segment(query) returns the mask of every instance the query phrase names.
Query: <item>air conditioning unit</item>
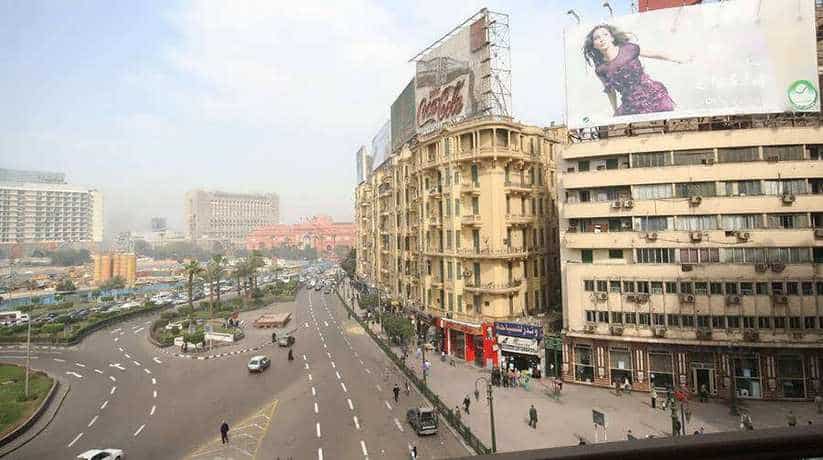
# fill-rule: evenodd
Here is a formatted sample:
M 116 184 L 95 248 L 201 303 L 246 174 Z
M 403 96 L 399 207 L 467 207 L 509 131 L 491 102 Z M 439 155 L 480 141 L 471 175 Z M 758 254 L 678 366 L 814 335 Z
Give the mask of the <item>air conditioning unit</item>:
M 698 242 L 702 241 L 703 234 L 699 231 L 693 231 L 689 233 L 690 240 L 693 242 Z
M 618 200 L 611 203 L 611 208 L 614 209 L 618 209 L 622 207 L 622 202 Z
M 711 165 L 715 164 L 715 159 L 713 158 L 705 158 L 701 160 L 703 165 Z
M 695 296 L 691 294 L 681 294 L 679 297 L 681 303 L 694 303 L 695 301 Z
M 699 340 L 710 340 L 712 336 L 712 330 L 708 328 L 700 328 L 696 329 L 696 338 Z
M 702 196 L 691 196 L 689 199 L 689 204 L 693 206 L 696 206 L 701 204 L 703 199 Z
M 780 273 L 784 271 L 785 269 L 785 264 L 781 263 L 774 263 L 770 265 L 773 272 Z
M 626 301 L 629 302 L 637 302 L 637 296 L 634 294 L 628 293 L 630 294 L 626 294 Z
M 788 304 L 788 295 L 783 295 L 777 294 L 772 296 L 773 302 L 773 303 L 778 304 Z
M 594 324 L 586 324 L 584 327 L 584 332 L 589 334 L 593 334 L 596 330 L 596 325 Z
M 600 301 L 604 301 L 608 300 L 608 293 L 604 292 L 602 292 L 597 294 L 597 300 Z
M 779 156 L 775 155 L 771 155 L 766 157 L 766 160 L 770 162 L 778 162 L 779 160 Z
M 666 327 L 661 326 L 657 326 L 653 328 L 653 335 L 656 337 L 660 338 L 665 337 L 666 333 Z
M 726 297 L 726 305 L 737 305 L 741 303 L 741 297 L 737 295 L 729 295 L 727 296 Z
M 795 195 L 791 194 L 783 194 L 782 197 L 782 202 L 785 204 L 790 204 L 794 203 L 796 198 Z
M 757 272 L 766 272 L 768 268 L 768 265 L 764 263 L 758 263 L 754 265 L 756 273 Z
M 814 230 L 814 235 L 815 239 L 823 239 L 823 228 L 819 228 Z
M 690 272 L 694 269 L 694 265 L 692 264 L 682 264 L 681 267 L 681 271 L 686 272 Z
M 634 202 L 632 199 L 628 199 L 623 201 L 623 207 L 629 209 L 630 209 L 634 207 Z
M 645 293 L 640 293 L 635 295 L 635 301 L 638 303 L 644 303 L 648 301 L 649 299 L 649 294 Z
M 645 233 L 645 239 L 648 241 L 656 241 L 658 237 L 658 234 L 655 232 Z
M 623 326 L 621 325 L 611 325 L 610 328 L 610 334 L 612 335 L 619 336 L 623 335 Z
M 758 331 L 754 329 L 745 329 L 743 332 L 743 340 L 747 342 L 757 342 L 759 339 L 759 331 Z
M 567 230 L 568 233 L 576 233 L 578 230 L 577 226 L 569 226 Z
M 739 231 L 735 232 L 735 234 L 736 238 L 740 241 L 747 241 L 749 240 L 751 236 L 749 232 L 744 232 Z

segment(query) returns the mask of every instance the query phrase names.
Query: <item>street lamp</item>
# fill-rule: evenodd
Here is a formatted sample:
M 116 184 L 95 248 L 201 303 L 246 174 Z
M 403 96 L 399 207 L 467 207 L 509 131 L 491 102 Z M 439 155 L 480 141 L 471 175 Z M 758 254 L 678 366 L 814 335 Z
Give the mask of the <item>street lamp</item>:
M 608 1 L 606 0 L 605 2 L 604 0 L 602 6 L 608 10 L 610 14 L 610 17 L 614 17 L 614 13 L 612 8 Z
M 482 382 L 486 387 L 487 395 L 487 399 L 489 404 L 490 414 L 490 422 L 492 445 L 492 453 L 496 453 L 496 440 L 495 427 L 493 407 L 493 388 L 491 384 L 483 377 L 479 377 L 475 382 L 475 394 L 479 394 L 478 386 L 478 382 Z

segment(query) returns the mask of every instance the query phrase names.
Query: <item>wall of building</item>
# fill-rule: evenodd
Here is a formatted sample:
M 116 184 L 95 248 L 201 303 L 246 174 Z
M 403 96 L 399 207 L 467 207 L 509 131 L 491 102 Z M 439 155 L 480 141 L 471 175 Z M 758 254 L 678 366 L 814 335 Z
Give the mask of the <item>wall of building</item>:
M 185 211 L 186 235 L 196 243 L 226 242 L 236 245 L 244 245 L 246 237 L 256 228 L 266 225 L 278 224 L 280 218 L 279 197 L 275 194 L 243 194 L 212 191 L 195 190 L 187 193 L 185 199 Z

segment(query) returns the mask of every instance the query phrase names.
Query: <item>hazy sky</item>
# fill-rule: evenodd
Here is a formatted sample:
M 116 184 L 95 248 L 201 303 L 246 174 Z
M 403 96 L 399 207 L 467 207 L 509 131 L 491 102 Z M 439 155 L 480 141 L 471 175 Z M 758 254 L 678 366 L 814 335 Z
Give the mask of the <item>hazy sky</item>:
M 326 213 L 339 220 L 352 219 L 356 147 L 369 142 L 388 116 L 390 104 L 413 75 L 412 56 L 484 6 L 510 15 L 514 115 L 520 120 L 540 124 L 562 120 L 561 29 L 573 21 L 565 12 L 573 7 L 589 22 L 607 17 L 600 0 L 470 1 L 432 1 L 384 2 L 368 0 L 230 1 L 177 2 L 165 1 L 24 1 L 0 2 L 0 167 L 65 171 L 69 182 L 97 187 L 105 193 L 107 238 L 122 230 L 147 230 L 150 216 L 166 216 L 173 228 L 182 230 L 184 191 L 195 188 L 279 193 L 283 223 L 314 213 Z M 616 15 L 630 12 L 629 0 L 612 0 Z

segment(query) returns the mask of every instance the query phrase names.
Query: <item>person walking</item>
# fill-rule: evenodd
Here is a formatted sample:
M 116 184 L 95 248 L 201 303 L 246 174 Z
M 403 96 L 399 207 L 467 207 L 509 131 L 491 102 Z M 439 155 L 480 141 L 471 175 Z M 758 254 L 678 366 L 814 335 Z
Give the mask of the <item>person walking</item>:
M 459 423 L 461 420 L 461 412 L 459 406 L 455 406 L 453 413 L 455 418 Z
M 408 379 L 406 380 L 405 381 L 405 392 L 406 396 L 409 396 L 410 394 L 410 384 Z
M 221 439 L 223 444 L 227 444 L 229 441 L 228 434 L 229 430 L 229 426 L 227 422 L 223 421 L 220 427 L 221 437 Z
M 289 349 L 288 354 L 288 361 L 292 361 L 294 360 L 293 353 L 292 349 Z
M 786 417 L 787 425 L 790 427 L 796 427 L 797 423 L 797 419 L 792 410 L 791 409 Z
M 537 411 L 533 404 L 530 406 L 529 413 L 529 426 L 535 429 L 538 421 L 538 418 Z
M 657 398 L 657 393 L 654 387 L 652 387 L 650 394 L 650 400 L 651 406 L 654 410 L 656 408 Z
M 469 395 L 466 395 L 463 401 L 464 409 L 467 415 L 471 414 L 470 413 L 470 409 L 469 411 L 471 401 L 469 397 Z
M 708 398 L 708 390 L 706 384 L 701 384 L 699 390 L 699 394 L 700 402 L 707 402 Z
M 399 397 L 400 389 L 398 385 L 396 384 L 395 384 L 392 390 L 393 392 L 395 403 L 398 403 L 399 401 Z
M 816 408 L 818 414 L 823 414 L 823 396 L 819 395 L 815 396 L 814 401 Z

